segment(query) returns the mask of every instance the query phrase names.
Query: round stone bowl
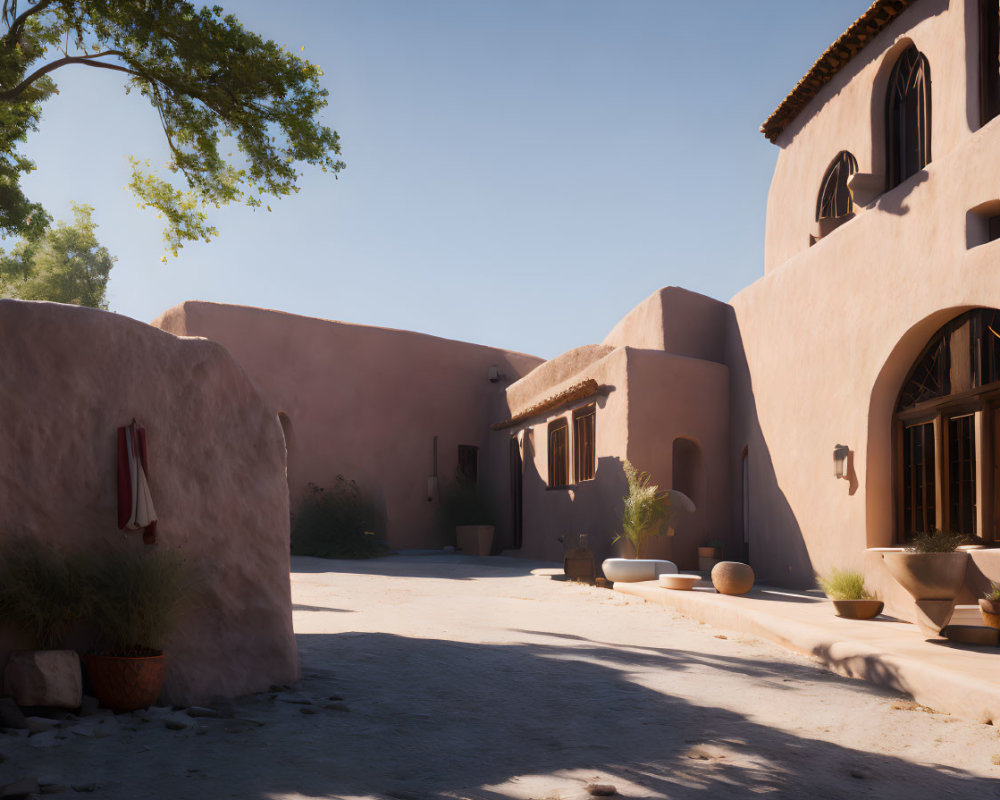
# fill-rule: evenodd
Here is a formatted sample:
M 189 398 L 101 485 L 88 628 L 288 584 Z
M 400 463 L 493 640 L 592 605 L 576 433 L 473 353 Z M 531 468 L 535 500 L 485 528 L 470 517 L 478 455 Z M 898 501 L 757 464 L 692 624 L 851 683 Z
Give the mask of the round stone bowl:
M 685 591 L 690 591 L 697 582 L 701 579 L 701 575 L 691 574 L 663 574 L 658 577 L 659 584 L 662 588 Z
M 848 619 L 865 620 L 874 618 L 882 612 L 885 604 L 881 601 L 870 599 L 856 599 L 852 600 L 832 600 L 837 616 Z
M 605 577 L 612 582 L 636 582 L 656 580 L 660 574 L 677 573 L 677 565 L 668 560 L 646 559 L 611 558 L 603 561 L 602 568 Z

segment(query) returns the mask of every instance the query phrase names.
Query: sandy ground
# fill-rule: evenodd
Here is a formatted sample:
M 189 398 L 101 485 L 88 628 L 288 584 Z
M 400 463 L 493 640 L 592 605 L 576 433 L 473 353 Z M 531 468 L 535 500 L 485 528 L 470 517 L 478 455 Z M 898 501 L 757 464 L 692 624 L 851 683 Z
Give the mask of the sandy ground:
M 296 686 L 239 699 L 219 717 L 190 717 L 185 710 L 163 709 L 118 717 L 105 711 L 64 721 L 47 733 L 0 735 L 0 786 L 23 777 L 35 778 L 66 796 L 188 798 L 535 798 L 542 800 L 585 798 L 587 783 L 613 784 L 621 796 L 649 798 L 749 797 L 758 794 L 784 798 L 1000 798 L 1000 739 L 995 728 L 933 712 L 892 693 L 830 674 L 807 659 L 762 641 L 717 630 L 614 592 L 533 575 L 525 562 L 413 556 L 352 563 L 293 558 L 293 602 L 304 675 Z

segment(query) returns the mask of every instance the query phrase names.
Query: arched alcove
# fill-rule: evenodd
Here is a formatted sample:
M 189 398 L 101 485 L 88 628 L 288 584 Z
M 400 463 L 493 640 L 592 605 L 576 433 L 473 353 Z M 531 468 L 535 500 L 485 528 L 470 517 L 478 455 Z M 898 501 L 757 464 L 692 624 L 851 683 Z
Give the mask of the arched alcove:
M 702 481 L 702 460 L 701 449 L 694 440 L 683 437 L 679 437 L 674 440 L 672 450 L 672 488 L 680 491 L 689 497 L 694 503 L 696 507 L 700 506 L 703 496 L 701 489 Z

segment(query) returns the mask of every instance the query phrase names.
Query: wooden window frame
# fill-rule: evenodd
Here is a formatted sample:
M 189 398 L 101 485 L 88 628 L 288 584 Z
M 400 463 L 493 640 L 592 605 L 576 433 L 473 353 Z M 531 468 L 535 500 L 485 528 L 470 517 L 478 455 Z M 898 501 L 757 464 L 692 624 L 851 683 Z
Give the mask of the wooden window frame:
M 570 449 L 569 424 L 565 416 L 552 421 L 548 424 L 547 433 L 548 478 L 547 485 L 549 489 L 563 489 L 570 487 L 569 463 Z M 554 442 L 560 435 L 563 440 L 561 451 L 561 458 L 557 453 L 557 448 Z M 562 482 L 558 482 L 561 477 Z
M 899 54 L 890 74 L 885 103 L 886 165 L 887 190 L 893 189 L 926 167 L 931 161 L 931 127 L 932 117 L 931 94 L 931 73 L 928 60 L 912 43 Z
M 573 453 L 574 479 L 576 483 L 594 480 L 596 475 L 596 404 L 592 403 L 573 410 Z
M 980 127 L 984 126 L 1000 113 L 1000 0 L 979 0 L 979 91 Z
M 479 467 L 479 446 L 465 445 L 459 444 L 458 449 L 457 464 L 456 471 L 464 480 L 473 485 L 478 485 Z M 471 462 L 471 471 L 467 468 Z

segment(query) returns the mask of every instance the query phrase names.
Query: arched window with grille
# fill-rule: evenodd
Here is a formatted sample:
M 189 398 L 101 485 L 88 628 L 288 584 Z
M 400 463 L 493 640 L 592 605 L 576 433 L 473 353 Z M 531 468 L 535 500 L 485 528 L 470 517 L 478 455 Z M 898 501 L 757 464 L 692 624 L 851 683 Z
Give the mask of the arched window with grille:
M 816 217 L 817 222 L 826 219 L 842 219 L 850 216 L 853 212 L 853 201 L 848 185 L 848 179 L 858 171 L 858 164 L 856 159 L 849 151 L 841 151 L 831 162 L 825 173 L 817 200 Z
M 899 56 L 890 75 L 886 99 L 886 144 L 887 188 L 892 189 L 925 167 L 931 161 L 931 79 L 929 63 L 924 55 L 911 44 Z
M 1000 511 L 1000 477 L 1000 365 L 1000 310 L 980 308 L 964 313 L 938 330 L 918 357 L 900 391 L 895 418 L 897 457 L 897 539 L 903 542 L 920 533 L 938 529 L 978 536 L 990 541 L 1000 538 L 997 516 Z

